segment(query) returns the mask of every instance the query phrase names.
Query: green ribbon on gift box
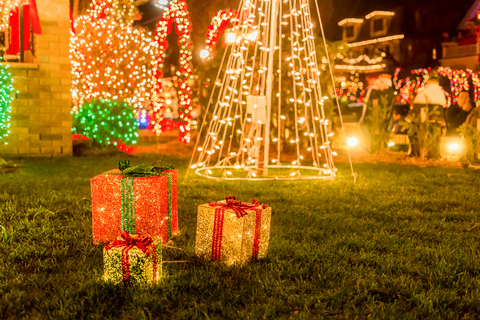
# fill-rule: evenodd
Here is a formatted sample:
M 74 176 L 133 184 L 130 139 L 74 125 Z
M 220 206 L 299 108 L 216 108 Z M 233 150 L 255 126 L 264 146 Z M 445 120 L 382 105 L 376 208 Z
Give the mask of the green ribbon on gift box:
M 135 234 L 135 218 L 134 183 L 134 177 L 123 177 L 120 179 L 121 183 L 121 201 L 122 205 L 121 216 L 121 230 L 126 231 L 131 234 Z
M 172 234 L 173 196 L 172 197 L 173 185 L 173 173 L 165 172 L 162 171 L 173 170 L 174 166 L 148 166 L 146 167 L 142 164 L 134 167 L 130 167 L 130 163 L 127 159 L 126 161 L 118 161 L 119 169 L 123 172 L 119 173 L 108 173 L 111 174 L 120 174 L 126 176 L 121 178 L 121 197 L 122 209 L 121 214 L 122 226 L 122 231 L 124 230 L 131 234 L 135 234 L 135 216 L 134 177 L 145 177 L 167 175 L 168 177 L 168 237 L 171 238 Z

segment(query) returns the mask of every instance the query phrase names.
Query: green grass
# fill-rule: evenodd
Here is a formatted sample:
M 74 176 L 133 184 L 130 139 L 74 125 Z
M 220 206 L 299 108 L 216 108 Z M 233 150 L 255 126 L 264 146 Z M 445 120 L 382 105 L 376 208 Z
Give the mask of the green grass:
M 179 222 L 181 234 L 170 244 L 183 250 L 165 249 L 164 260 L 185 262 L 164 264 L 164 280 L 155 288 L 144 290 L 134 288 L 126 290 L 102 282 L 102 248 L 92 245 L 90 178 L 115 167 L 117 159 L 93 157 L 56 160 L 26 160 L 20 173 L 0 175 L 0 225 L 5 228 L 7 239 L 0 227 L 0 318 L 58 318 L 131 319 L 154 318 L 177 319 L 199 318 L 224 319 L 277 319 L 288 318 L 311 319 L 326 318 L 341 319 L 366 318 L 437 319 L 480 318 L 480 217 L 480 173 L 476 171 L 392 165 L 355 165 L 359 176 L 355 185 L 346 164 L 338 164 L 340 176 L 336 181 L 266 182 L 212 182 L 192 176 L 185 180 L 186 161 L 159 157 L 131 158 L 132 165 L 162 160 L 162 164 L 172 164 L 179 168 Z M 248 202 L 254 198 L 273 207 L 270 247 L 268 258 L 240 267 L 228 267 L 194 257 L 197 205 L 230 195 Z

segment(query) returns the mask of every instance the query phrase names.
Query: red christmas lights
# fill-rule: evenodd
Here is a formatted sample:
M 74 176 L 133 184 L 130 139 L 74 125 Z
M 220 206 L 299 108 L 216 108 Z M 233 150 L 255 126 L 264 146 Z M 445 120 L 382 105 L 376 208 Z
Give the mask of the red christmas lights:
M 192 26 L 188 12 L 188 8 L 186 0 L 173 0 L 167 9 L 163 14 L 162 18 L 158 24 L 156 30 L 155 39 L 159 45 L 156 54 L 156 61 L 154 62 L 152 76 L 153 84 L 152 101 L 154 109 L 152 123 L 154 126 L 154 131 L 158 134 L 167 130 L 162 125 L 166 105 L 161 80 L 163 76 L 163 63 L 165 56 L 165 52 L 168 47 L 167 35 L 172 32 L 172 24 L 175 23 L 175 30 L 179 37 L 178 44 L 181 48 L 180 53 L 180 69 L 177 71 L 179 92 L 178 90 L 179 105 L 184 109 L 179 111 L 179 118 L 184 121 L 180 125 L 180 141 L 187 143 L 190 141 L 190 134 L 193 124 L 193 120 L 190 114 L 193 108 L 191 95 L 192 91 L 190 82 L 193 81 L 192 68 L 192 44 L 190 38 L 190 32 Z
M 203 58 L 214 57 L 215 49 L 218 42 L 224 30 L 228 28 L 231 22 L 237 21 L 236 16 L 237 18 L 238 12 L 235 10 L 231 9 L 227 11 L 220 10 L 222 11 L 217 12 L 208 28 L 208 31 L 206 35 L 206 45 L 204 49 L 209 55 Z

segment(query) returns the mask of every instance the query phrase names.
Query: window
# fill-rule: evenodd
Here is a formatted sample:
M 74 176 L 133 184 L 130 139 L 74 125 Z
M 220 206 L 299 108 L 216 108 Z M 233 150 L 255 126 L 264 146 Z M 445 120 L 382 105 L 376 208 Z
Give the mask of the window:
M 348 26 L 345 28 L 346 34 L 346 38 L 353 38 L 354 36 L 354 26 Z
M 373 21 L 373 33 L 381 32 L 385 30 L 384 29 L 383 19 L 377 19 Z
M 0 58 L 6 62 L 23 62 L 32 63 L 35 59 L 35 50 L 34 35 L 31 20 L 29 15 L 29 23 L 24 23 L 23 19 L 24 15 L 23 6 L 19 6 L 16 11 L 16 15 L 10 15 L 10 22 L 4 30 L 0 30 Z M 15 19 L 13 23 L 11 19 Z

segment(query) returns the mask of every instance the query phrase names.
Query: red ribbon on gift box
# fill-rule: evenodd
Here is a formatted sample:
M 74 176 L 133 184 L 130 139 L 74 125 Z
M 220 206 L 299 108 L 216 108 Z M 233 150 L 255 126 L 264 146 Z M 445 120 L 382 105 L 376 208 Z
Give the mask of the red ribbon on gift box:
M 146 236 L 132 237 L 127 231 L 122 231 L 120 235 L 122 239 L 118 239 L 105 246 L 105 250 L 108 252 L 110 249 L 123 247 L 121 259 L 122 259 L 122 267 L 123 279 L 125 286 L 130 286 L 130 280 L 129 257 L 128 253 L 131 249 L 135 247 L 139 248 L 148 257 L 152 251 L 153 253 L 153 282 L 155 283 L 157 279 L 157 266 L 156 247 L 153 240 L 150 236 Z
M 248 214 L 247 210 L 252 210 L 256 212 L 254 240 L 252 252 L 252 259 L 258 259 L 260 238 L 261 222 L 261 216 L 262 210 L 268 208 L 265 204 L 261 205 L 257 200 L 253 199 L 251 204 L 237 200 L 235 196 L 225 197 L 226 202 L 213 202 L 208 204 L 212 207 L 216 207 L 215 213 L 212 246 L 212 259 L 220 261 L 223 232 L 223 226 L 225 210 L 232 210 L 237 214 L 237 218 L 241 218 Z

